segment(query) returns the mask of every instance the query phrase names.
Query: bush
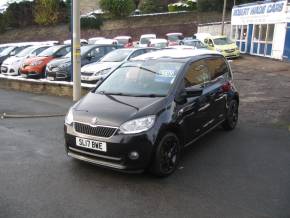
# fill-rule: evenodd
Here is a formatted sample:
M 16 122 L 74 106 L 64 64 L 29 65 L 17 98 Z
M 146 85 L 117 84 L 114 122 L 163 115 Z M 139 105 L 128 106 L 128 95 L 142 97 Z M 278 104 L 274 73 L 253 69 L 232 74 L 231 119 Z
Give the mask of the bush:
M 0 33 L 6 32 L 5 31 L 7 27 L 6 17 L 4 16 L 5 15 L 0 13 Z
M 163 5 L 161 0 L 145 0 L 141 1 L 141 2 L 139 6 L 139 10 L 140 8 L 141 12 L 146 14 L 147 13 L 157 13 L 166 11 L 166 7 L 163 6 L 165 5 Z
M 113 17 L 125 17 L 129 15 L 133 12 L 135 8 L 135 4 L 133 0 L 101 0 L 100 2 L 100 6 L 103 11 L 107 12 Z
M 101 25 L 102 27 L 103 22 L 101 17 L 99 16 L 97 17 L 93 16 L 90 16 L 86 17 L 81 17 L 81 28 L 84 29 L 100 29 Z
M 169 4 L 168 6 L 168 10 L 169 12 L 184 11 L 191 11 L 196 10 L 197 6 L 196 7 L 196 2 L 195 2 L 191 0 L 186 0 L 188 1 L 175 3 L 173 4 Z
M 9 5 L 5 13 L 4 12 L 5 19 L 7 22 L 7 26 L 11 27 L 16 28 L 22 27 L 34 24 L 33 9 L 36 3 L 32 2 L 24 1 L 26 2 L 13 3 L 9 4 Z
M 59 16 L 60 4 L 60 0 L 36 0 L 36 6 L 34 11 L 35 21 L 37 24 L 42 25 L 50 25 L 55 24 L 59 22 Z

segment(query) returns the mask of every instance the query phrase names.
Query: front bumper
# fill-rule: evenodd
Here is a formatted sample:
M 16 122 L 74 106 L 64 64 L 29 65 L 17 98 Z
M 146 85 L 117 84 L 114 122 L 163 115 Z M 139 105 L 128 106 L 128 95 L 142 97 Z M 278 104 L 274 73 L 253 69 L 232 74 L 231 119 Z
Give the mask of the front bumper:
M 240 51 L 238 50 L 233 51 L 235 52 L 222 52 L 222 56 L 223 55 L 227 58 L 236 58 L 240 56 Z
M 1 74 L 9 76 L 15 76 L 19 75 L 19 67 L 14 67 L 11 65 L 6 65 L 2 64 L 1 68 L 0 71 L 1 69 Z
M 20 68 L 20 74 L 23 74 L 29 77 L 40 76 L 44 75 L 43 74 L 43 67 L 33 66 L 28 66 Z
M 48 80 L 65 81 L 63 80 L 67 81 L 70 80 L 70 76 L 68 72 L 63 70 L 61 71 L 52 71 L 46 70 L 46 76 Z
M 65 125 L 65 143 L 67 154 L 71 157 L 77 159 L 100 166 L 113 169 L 115 170 L 131 172 L 137 172 L 142 171 L 147 168 L 150 163 L 152 154 L 154 149 L 154 145 L 149 137 L 150 133 L 146 133 L 130 135 L 125 135 L 116 133 L 109 138 L 102 138 L 94 136 L 82 134 L 75 131 L 74 127 L 72 126 Z M 90 149 L 79 147 L 76 144 L 76 137 L 99 141 L 106 142 L 107 146 L 107 151 L 105 152 L 92 150 Z M 128 157 L 131 152 L 138 152 L 139 156 L 138 160 L 133 160 Z

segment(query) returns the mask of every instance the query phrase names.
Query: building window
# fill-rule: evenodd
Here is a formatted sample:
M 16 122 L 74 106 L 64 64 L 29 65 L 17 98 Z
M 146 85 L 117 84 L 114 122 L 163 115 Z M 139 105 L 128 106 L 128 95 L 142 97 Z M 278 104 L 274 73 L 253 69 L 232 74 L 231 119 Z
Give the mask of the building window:
M 260 25 L 255 25 L 254 28 L 254 41 L 259 41 L 260 27 Z
M 274 31 L 275 25 L 273 24 L 269 24 L 268 27 L 267 38 L 267 42 L 272 42 L 273 41 Z
M 260 32 L 261 30 L 260 41 L 266 41 L 267 27 L 266 23 L 265 25 L 264 23 L 262 26 L 261 24 L 261 28 Z
M 231 35 L 232 40 L 236 40 L 236 36 L 237 26 L 232 26 L 232 37 Z
M 245 26 L 242 26 L 242 33 L 241 38 L 242 40 L 246 40 L 247 34 L 247 25 L 243 25 Z

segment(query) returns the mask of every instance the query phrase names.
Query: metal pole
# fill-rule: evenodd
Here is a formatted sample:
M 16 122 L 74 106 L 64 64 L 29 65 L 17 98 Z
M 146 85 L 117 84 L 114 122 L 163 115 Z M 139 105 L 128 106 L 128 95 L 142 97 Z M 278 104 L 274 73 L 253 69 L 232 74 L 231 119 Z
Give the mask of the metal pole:
M 80 46 L 80 1 L 78 0 L 73 0 L 72 3 L 72 18 L 73 22 L 72 29 L 73 34 L 72 35 L 72 55 L 73 75 L 73 101 L 78 101 L 81 97 L 81 77 L 80 73 L 81 69 Z
M 225 22 L 226 8 L 227 4 L 227 0 L 224 0 L 223 11 L 222 20 L 222 24 L 221 35 L 224 35 L 224 30 Z

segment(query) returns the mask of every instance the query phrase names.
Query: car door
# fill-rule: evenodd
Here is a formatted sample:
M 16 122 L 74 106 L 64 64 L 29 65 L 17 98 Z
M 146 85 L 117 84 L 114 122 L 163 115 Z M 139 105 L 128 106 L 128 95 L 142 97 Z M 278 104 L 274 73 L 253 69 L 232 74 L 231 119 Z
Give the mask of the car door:
M 200 60 L 191 63 L 187 69 L 185 73 L 184 78 L 181 85 L 181 89 L 190 88 L 203 88 L 203 92 L 201 96 L 197 97 L 189 98 L 182 104 L 178 106 L 178 121 L 183 127 L 185 135 L 185 142 L 188 143 L 192 141 L 196 137 L 203 133 L 205 128 L 204 125 L 209 122 L 211 118 L 209 114 L 211 106 L 210 101 L 207 85 L 209 81 L 209 74 L 208 69 L 204 60 Z
M 226 108 L 227 88 L 230 85 L 228 81 L 229 80 L 230 70 L 228 66 L 228 65 L 223 57 L 219 56 L 220 57 L 212 57 L 205 60 L 208 67 L 209 67 L 210 77 L 210 82 L 208 86 L 209 92 L 211 97 L 212 113 L 212 114 L 214 121 L 213 123 L 217 123 L 223 120 L 225 115 Z

